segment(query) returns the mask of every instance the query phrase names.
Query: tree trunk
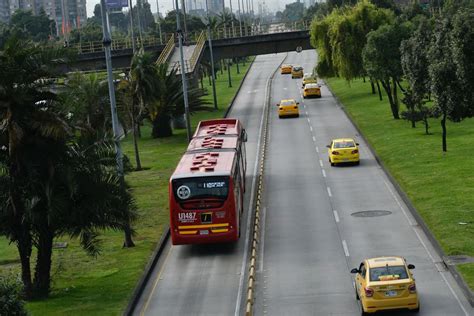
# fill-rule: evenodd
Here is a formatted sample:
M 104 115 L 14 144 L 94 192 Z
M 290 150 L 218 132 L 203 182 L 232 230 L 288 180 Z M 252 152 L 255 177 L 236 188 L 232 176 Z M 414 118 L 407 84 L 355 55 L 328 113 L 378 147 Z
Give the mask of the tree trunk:
M 236 60 L 236 66 L 237 74 L 240 74 L 239 63 L 238 57 Z
M 124 234 L 125 240 L 124 238 L 123 248 L 130 248 L 135 247 L 135 245 L 132 238 L 132 232 L 130 224 L 130 220 L 129 222 L 128 220 L 124 228 Z
M 44 226 L 40 232 L 38 238 L 38 248 L 37 259 L 35 271 L 34 285 L 34 298 L 44 298 L 48 296 L 50 288 L 50 282 L 51 262 L 53 239 L 53 234 L 49 231 L 49 227 L 45 219 L 42 224 Z
M 392 113 L 394 119 L 399 119 L 399 115 L 398 110 L 394 103 L 394 101 L 392 95 L 392 89 L 389 80 L 382 80 L 381 82 L 387 94 L 389 101 Z
M 397 113 L 397 117 L 398 117 L 399 109 L 399 103 L 397 91 L 397 81 L 394 79 L 396 78 L 392 78 L 393 92 L 393 99 L 395 108 Z
M 171 125 L 171 120 L 168 114 L 162 114 L 160 115 L 159 115 L 153 120 L 152 125 L 152 137 L 155 138 L 168 137 L 173 135 Z
M 427 116 L 424 116 L 423 120 L 425 127 L 425 131 L 426 135 L 427 135 L 431 134 L 429 132 L 429 125 Z
M 32 250 L 31 239 L 24 236 L 17 241 L 17 250 L 18 248 L 21 264 L 21 277 L 23 284 L 23 294 L 26 299 L 31 299 L 33 295 L 33 288 L 32 283 L 31 272 L 30 259 Z
M 374 81 L 373 80 L 371 77 L 370 80 L 372 94 L 376 94 Z
M 132 107 L 132 122 L 133 136 L 134 150 L 136 162 L 136 170 L 138 171 L 142 170 L 138 146 L 138 132 L 136 112 L 135 104 L 133 104 Z
M 384 100 L 383 99 L 382 94 L 380 87 L 379 81 L 377 80 L 376 79 L 376 83 L 379 96 L 380 101 Z
M 446 121 L 446 113 L 443 113 L 443 116 L 441 121 L 442 131 L 442 148 L 443 152 L 447 152 L 447 138 Z

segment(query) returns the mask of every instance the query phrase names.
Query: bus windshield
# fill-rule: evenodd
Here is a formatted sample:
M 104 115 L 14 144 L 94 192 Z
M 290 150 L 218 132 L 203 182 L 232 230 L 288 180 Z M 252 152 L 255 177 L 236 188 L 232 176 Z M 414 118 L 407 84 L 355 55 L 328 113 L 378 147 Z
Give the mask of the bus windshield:
M 225 200 L 227 197 L 229 189 L 229 181 L 228 177 L 201 177 L 177 179 L 173 180 L 173 192 L 175 197 L 177 201 L 181 202 L 198 198 L 217 198 Z

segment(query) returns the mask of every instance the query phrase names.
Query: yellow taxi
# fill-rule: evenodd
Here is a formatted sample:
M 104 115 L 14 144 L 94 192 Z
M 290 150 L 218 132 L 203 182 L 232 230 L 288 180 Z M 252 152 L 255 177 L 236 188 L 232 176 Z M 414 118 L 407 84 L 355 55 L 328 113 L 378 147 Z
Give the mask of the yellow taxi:
M 405 258 L 395 256 L 393 257 L 379 257 L 364 260 L 359 267 L 351 270 L 355 275 L 355 289 L 356 299 L 361 302 L 362 315 L 384 310 L 407 309 L 418 312 L 420 308 L 419 300 L 415 280 L 411 271 L 415 266 L 411 264 L 407 264 Z
M 281 74 L 291 74 L 292 72 L 292 65 L 284 64 L 280 67 Z
M 316 76 L 315 76 L 310 73 L 305 73 L 303 77 L 302 83 L 302 87 L 304 88 L 306 84 L 311 83 L 317 83 L 317 79 Z
M 303 92 L 303 98 L 308 98 L 312 97 L 321 98 L 321 92 L 320 87 L 318 84 L 314 83 L 309 83 L 305 85 Z
M 302 78 L 303 76 L 303 67 L 296 65 L 294 66 L 293 66 L 291 71 L 292 79 L 297 78 Z
M 281 102 L 277 104 L 278 108 L 278 114 L 279 118 L 286 117 L 290 117 L 292 116 L 299 117 L 299 102 L 297 102 L 293 99 L 285 99 L 280 101 Z
M 359 149 L 359 144 L 355 142 L 352 138 L 342 138 L 340 139 L 336 139 L 332 140 L 330 144 L 326 146 L 328 150 L 329 161 L 332 167 L 333 166 L 338 163 L 347 163 L 351 162 L 356 164 L 360 164 Z

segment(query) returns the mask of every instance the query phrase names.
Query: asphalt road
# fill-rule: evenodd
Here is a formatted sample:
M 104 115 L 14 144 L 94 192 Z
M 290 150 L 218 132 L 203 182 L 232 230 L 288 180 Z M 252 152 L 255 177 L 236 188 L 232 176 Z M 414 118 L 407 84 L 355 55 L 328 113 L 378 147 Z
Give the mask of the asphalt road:
M 251 68 L 236 100 L 229 116 L 239 118 L 247 129 L 248 141 L 246 145 L 247 153 L 247 189 L 244 202 L 247 207 L 243 220 L 245 226 L 238 244 L 168 246 L 160 260 L 146 289 L 135 311 L 135 315 L 229 315 L 240 314 L 245 308 L 242 293 L 245 293 L 245 279 L 247 258 L 248 240 L 249 213 L 248 208 L 254 198 L 252 194 L 256 167 L 257 146 L 259 145 L 259 133 L 262 123 L 262 116 L 265 97 L 266 83 L 270 76 L 282 61 L 285 54 L 258 56 Z
M 301 79 L 291 79 L 291 75 L 278 75 L 273 79 L 269 137 L 265 167 L 264 204 L 264 228 L 260 248 L 255 307 L 255 315 L 358 315 L 360 310 L 354 295 L 353 278 L 349 271 L 367 257 L 385 255 L 401 255 L 417 267 L 414 271 L 421 302 L 420 315 L 438 316 L 473 315 L 473 311 L 438 257 L 424 234 L 358 134 L 327 88 L 322 86 L 322 99 L 302 100 Z M 360 143 L 361 155 L 360 166 L 330 167 L 326 146 L 332 138 L 353 137 Z M 300 103 L 300 118 L 278 119 L 276 103 L 285 98 L 296 98 Z M 315 52 L 306 51 L 300 54 L 290 53 L 285 63 L 300 64 L 309 72 L 316 60 Z M 389 215 L 370 217 L 356 217 L 353 213 L 366 211 L 389 211 Z M 413 315 L 408 313 L 395 312 L 389 315 Z

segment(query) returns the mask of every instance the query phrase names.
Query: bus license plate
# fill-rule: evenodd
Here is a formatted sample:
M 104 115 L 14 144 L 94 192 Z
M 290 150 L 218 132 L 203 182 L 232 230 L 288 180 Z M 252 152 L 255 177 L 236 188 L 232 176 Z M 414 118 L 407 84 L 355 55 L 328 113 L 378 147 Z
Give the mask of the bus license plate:
M 208 235 L 209 234 L 209 230 L 200 230 L 200 235 Z
M 390 297 L 398 296 L 397 295 L 397 291 L 386 291 L 385 294 L 385 296 Z

